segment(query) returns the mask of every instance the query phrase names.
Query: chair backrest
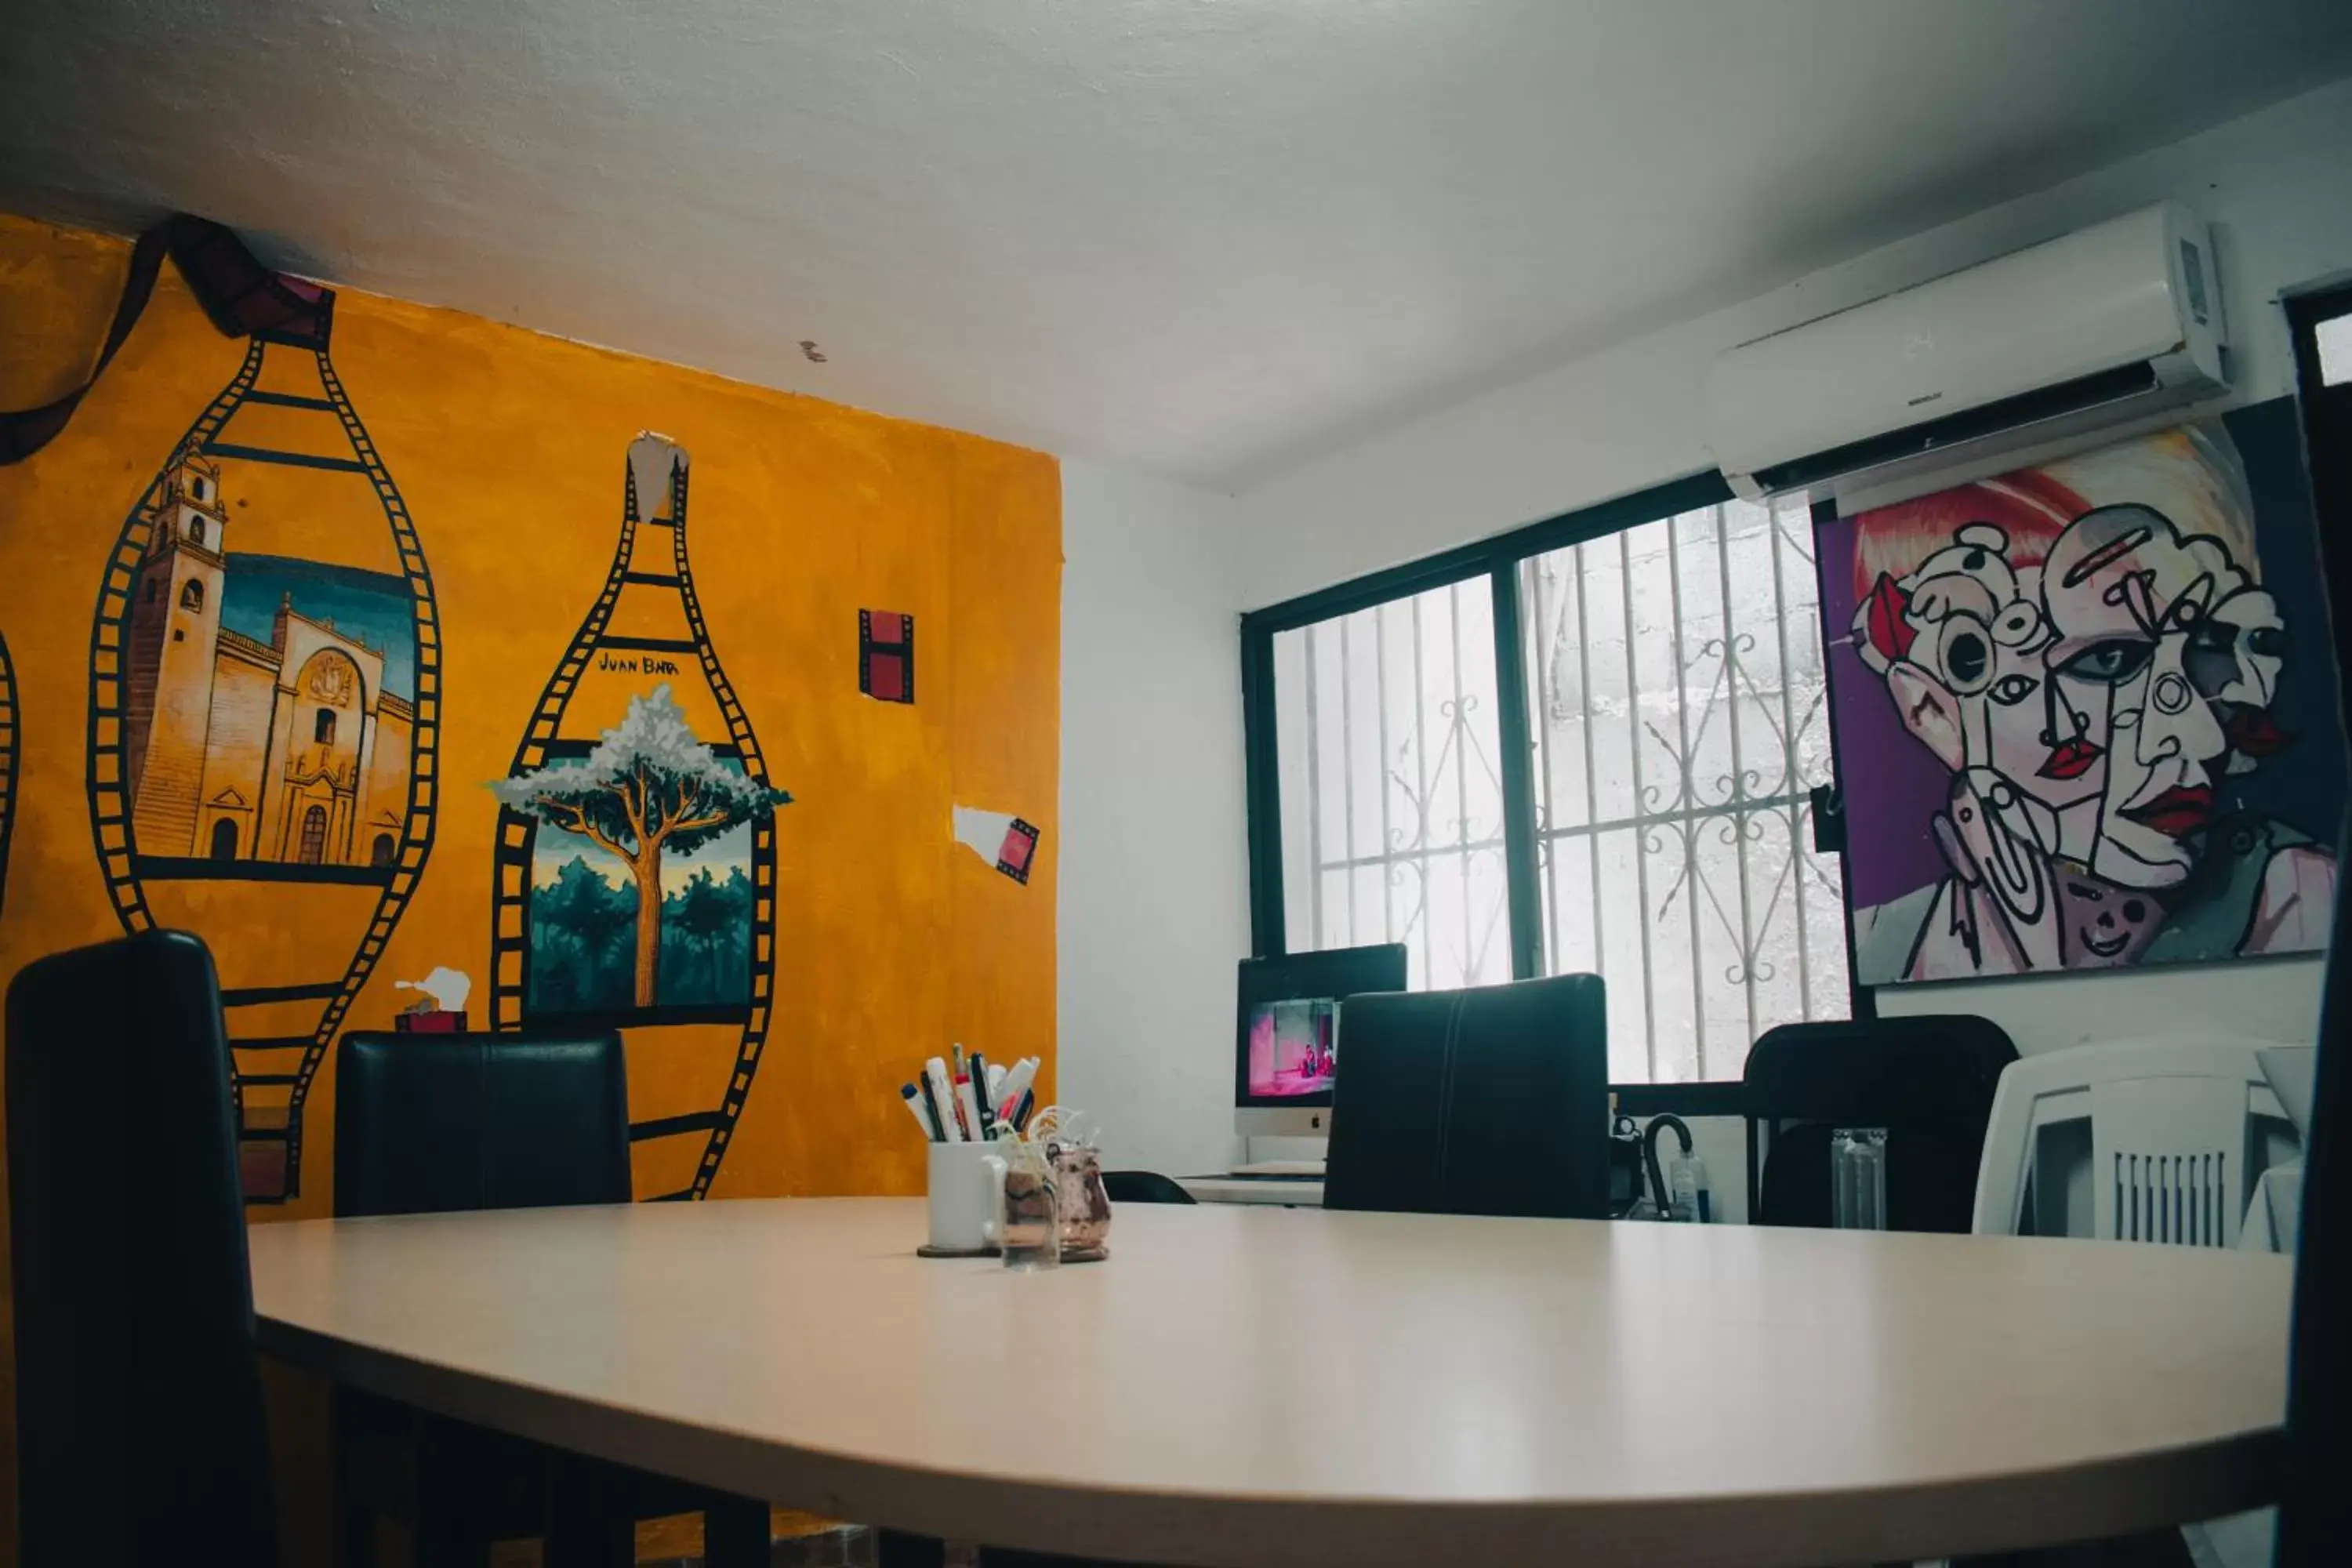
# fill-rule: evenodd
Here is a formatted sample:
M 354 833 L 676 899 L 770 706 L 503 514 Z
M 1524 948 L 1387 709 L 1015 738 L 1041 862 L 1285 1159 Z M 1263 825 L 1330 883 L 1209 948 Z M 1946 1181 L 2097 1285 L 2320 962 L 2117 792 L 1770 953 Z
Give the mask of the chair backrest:
M 202 942 L 183 932 L 152 932 L 38 960 L 17 973 L 6 996 L 6 1120 L 15 1315 L 19 1541 L 23 1563 L 116 1565 L 190 1559 L 268 1565 L 278 1551 L 232 1105 L 230 1058 L 214 964 Z
M 1173 1179 L 1159 1173 L 1139 1171 L 1113 1171 L 1104 1173 L 1102 1178 L 1106 1194 L 1114 1204 L 1128 1203 L 1192 1205 L 1196 1201 L 1187 1190 Z
M 1765 1032 L 1751 1049 L 1743 1076 L 1743 1107 L 1749 1120 L 1767 1123 L 1769 1149 L 1751 1192 L 1750 1221 L 1767 1225 L 1825 1226 L 1832 1223 L 1831 1139 L 1840 1126 L 1887 1130 L 1886 1215 L 1891 1229 L 1965 1234 L 1969 1228 L 1982 1142 L 2000 1074 L 2018 1056 L 2007 1034 L 1988 1019 L 1968 1015 L 1922 1015 L 1864 1020 L 1787 1025 Z
M 2280 1048 L 2277 1042 L 2216 1038 L 2105 1041 L 2040 1054 L 2013 1064 L 2002 1076 L 1979 1177 L 1973 1228 L 1984 1234 L 2014 1234 L 2020 1227 L 2028 1181 L 2034 1176 L 2044 1131 L 2084 1121 L 2089 1123 L 2094 1234 L 2096 1237 L 2219 1247 L 2235 1246 L 2254 1173 L 2254 1117 L 2289 1120 L 2263 1070 L 2263 1056 Z
M 1609 1132 L 1605 991 L 1598 975 L 1570 975 L 1456 992 L 1358 994 L 1340 1003 L 1332 1129 L 1328 1152 L 1323 1206 L 1335 1209 L 1606 1218 Z
M 562 1034 L 394 1034 L 354 1031 L 342 1037 L 338 1052 L 334 1205 L 339 1216 L 621 1203 L 632 1198 L 625 1057 L 616 1030 Z

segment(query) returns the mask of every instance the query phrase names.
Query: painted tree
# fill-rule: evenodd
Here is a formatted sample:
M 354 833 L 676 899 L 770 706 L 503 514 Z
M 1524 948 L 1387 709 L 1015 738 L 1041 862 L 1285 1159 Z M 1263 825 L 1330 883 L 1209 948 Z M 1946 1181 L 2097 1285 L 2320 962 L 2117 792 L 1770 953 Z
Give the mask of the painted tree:
M 620 724 L 604 731 L 599 744 L 582 762 L 554 764 L 489 785 L 501 803 L 529 816 L 587 838 L 628 866 L 637 894 L 634 991 L 635 1005 L 648 1008 L 656 1003 L 664 904 L 661 868 L 666 852 L 686 853 L 793 798 L 722 764 L 709 747 L 697 740 L 667 683 L 633 698 Z

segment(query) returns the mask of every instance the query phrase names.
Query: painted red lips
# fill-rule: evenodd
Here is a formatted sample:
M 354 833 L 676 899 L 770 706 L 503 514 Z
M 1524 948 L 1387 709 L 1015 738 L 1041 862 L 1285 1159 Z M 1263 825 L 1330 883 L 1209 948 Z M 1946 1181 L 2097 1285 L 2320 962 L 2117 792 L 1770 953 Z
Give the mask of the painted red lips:
M 2276 724 L 2265 709 L 2248 704 L 2236 706 L 2227 716 L 2223 728 L 2228 743 L 2242 754 L 2259 761 L 2276 755 L 2292 746 L 2298 737 Z
M 2171 787 L 2139 807 L 2126 810 L 2120 815 L 2177 839 L 2199 832 L 2210 825 L 2214 813 L 2215 796 L 2210 787 L 2198 785 Z
M 2090 770 L 2104 754 L 2103 749 L 2085 739 L 2078 737 L 2063 742 L 2053 748 L 2038 772 L 2041 776 L 2063 781 L 2074 779 Z

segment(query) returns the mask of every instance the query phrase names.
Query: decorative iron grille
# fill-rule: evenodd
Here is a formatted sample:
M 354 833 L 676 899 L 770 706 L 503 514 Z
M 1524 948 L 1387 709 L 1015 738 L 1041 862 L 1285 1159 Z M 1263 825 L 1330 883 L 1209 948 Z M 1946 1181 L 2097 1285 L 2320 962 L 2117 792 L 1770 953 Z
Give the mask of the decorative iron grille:
M 1822 643 L 1808 506 L 1801 497 L 1759 504 L 1728 500 L 1526 560 L 1519 570 L 1529 671 L 1545 971 L 1601 973 L 1609 984 L 1612 1082 L 1688 1082 L 1738 1078 L 1755 1037 L 1780 1023 L 1846 1016 L 1849 1007 L 1840 865 L 1812 851 L 1809 791 L 1832 779 Z
M 1274 637 L 1284 857 L 1285 926 L 1294 951 L 1404 942 L 1413 987 L 1443 989 L 1508 980 L 1510 965 L 1492 601 L 1487 577 L 1480 575 Z

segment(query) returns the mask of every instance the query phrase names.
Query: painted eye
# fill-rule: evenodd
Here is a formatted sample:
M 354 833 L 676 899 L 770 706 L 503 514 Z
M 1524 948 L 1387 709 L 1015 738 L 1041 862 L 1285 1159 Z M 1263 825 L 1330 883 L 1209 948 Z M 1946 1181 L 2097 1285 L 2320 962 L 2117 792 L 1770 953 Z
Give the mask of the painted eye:
M 1992 646 L 1988 627 L 1972 616 L 1956 615 L 1948 618 L 1942 626 L 1938 648 L 1940 670 L 1948 686 L 1958 695 L 1969 695 L 1981 690 L 1991 675 Z
M 2247 652 L 2257 657 L 2274 658 L 2283 657 L 2286 648 L 2286 634 L 2283 627 L 2267 626 L 2250 628 L 2243 636 Z
M 2025 700 L 2037 688 L 2039 683 L 2033 679 L 2021 674 L 2012 673 L 1997 679 L 1989 689 L 1988 695 L 1995 701 L 2005 706 L 2013 706 Z
M 2193 651 L 2233 652 L 2240 628 L 2219 619 L 2209 617 L 2194 623 L 2189 632 L 2189 647 Z
M 2098 643 L 2074 657 L 2060 667 L 2060 673 L 2080 680 L 2106 684 L 2119 684 L 2141 671 L 2153 657 L 2154 644 L 2130 639 L 2113 639 Z

